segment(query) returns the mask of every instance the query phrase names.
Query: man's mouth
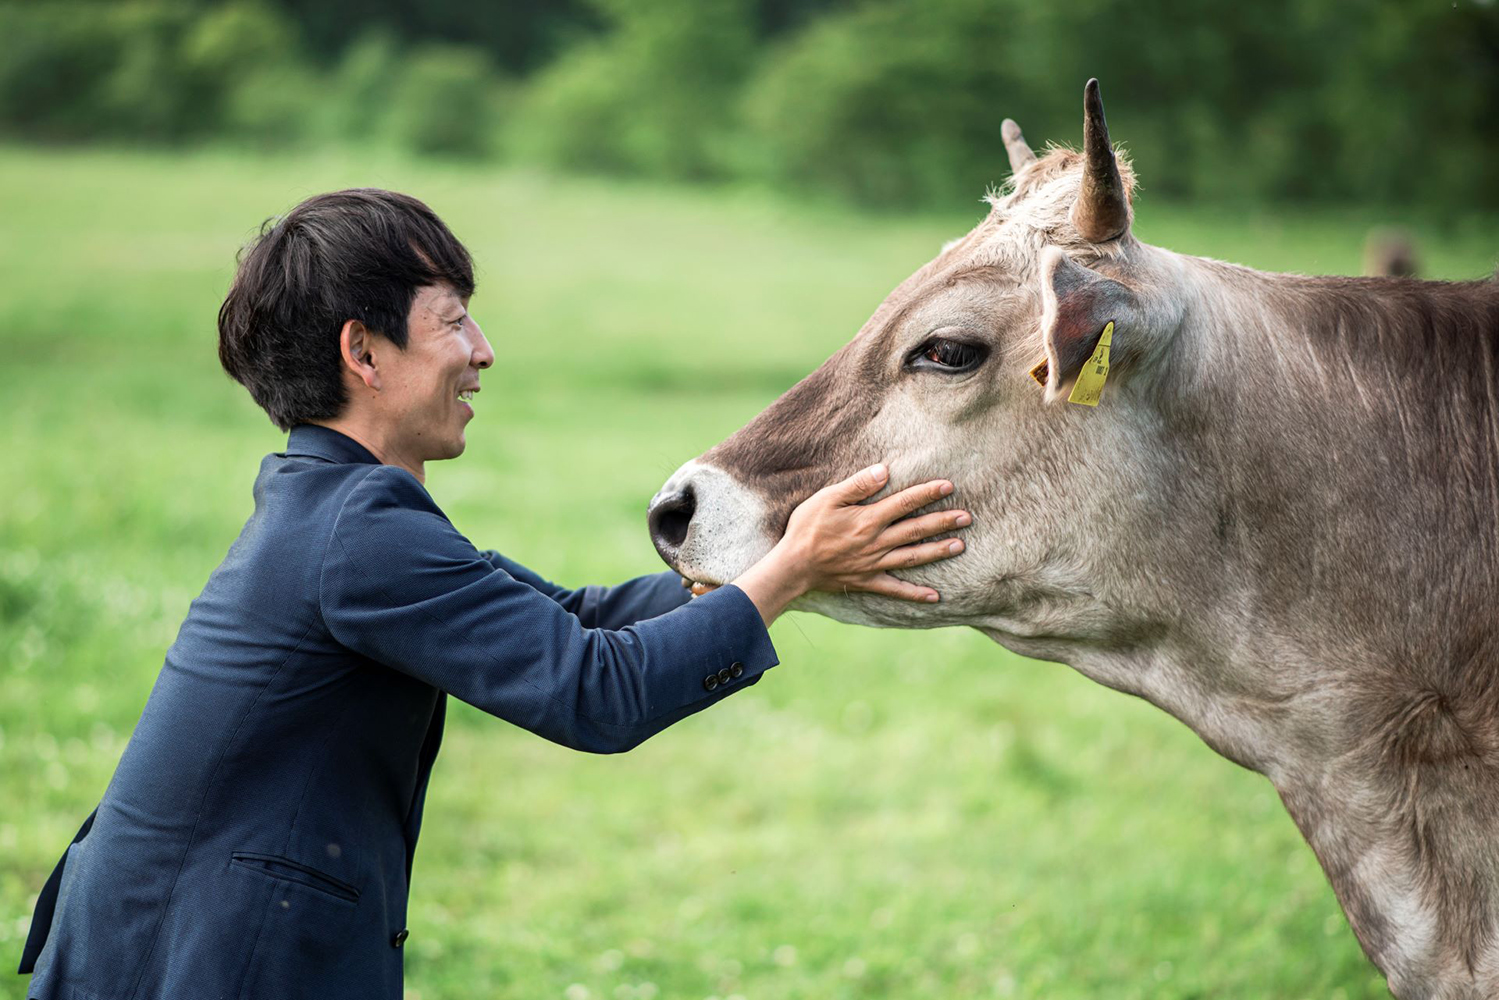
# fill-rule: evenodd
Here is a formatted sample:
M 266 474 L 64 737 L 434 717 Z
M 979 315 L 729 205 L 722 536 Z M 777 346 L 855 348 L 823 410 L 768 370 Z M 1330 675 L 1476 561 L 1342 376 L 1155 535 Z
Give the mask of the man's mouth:
M 480 391 L 479 387 L 475 387 L 470 389 L 462 390 L 457 394 L 457 398 L 461 401 L 472 402 L 474 395 Z

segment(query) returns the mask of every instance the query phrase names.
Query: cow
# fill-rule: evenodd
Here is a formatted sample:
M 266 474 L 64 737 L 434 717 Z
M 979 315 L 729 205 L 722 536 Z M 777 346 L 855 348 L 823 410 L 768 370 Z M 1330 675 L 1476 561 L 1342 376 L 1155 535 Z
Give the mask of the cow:
M 846 622 L 891 628 L 974 627 L 1019 655 L 1066 663 L 1103 685 L 1141 697 L 1180 719 L 1220 754 L 1269 778 L 1324 869 L 1357 939 L 1400 999 L 1499 997 L 1499 283 L 1272 274 L 1145 244 L 1132 235 L 1134 171 L 1110 142 L 1097 80 L 1084 89 L 1084 147 L 1033 153 L 1013 120 L 1001 126 L 1013 176 L 979 225 L 901 283 L 846 345 L 743 428 L 673 474 L 649 506 L 652 539 L 671 568 L 706 587 L 731 581 L 775 545 L 794 506 L 818 488 L 874 461 L 889 461 L 891 490 L 941 475 L 973 516 L 965 555 L 901 573 L 941 592 L 940 603 L 918 605 L 860 593 L 810 593 L 797 606 Z

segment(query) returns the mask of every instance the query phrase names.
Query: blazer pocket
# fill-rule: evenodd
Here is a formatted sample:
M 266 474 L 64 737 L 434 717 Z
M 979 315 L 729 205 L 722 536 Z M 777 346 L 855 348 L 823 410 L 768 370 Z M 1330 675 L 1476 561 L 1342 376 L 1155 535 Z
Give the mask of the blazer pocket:
M 352 885 L 318 870 L 284 857 L 248 852 L 234 852 L 231 856 L 231 863 L 252 870 L 268 877 L 298 884 L 349 903 L 357 902 L 361 891 Z

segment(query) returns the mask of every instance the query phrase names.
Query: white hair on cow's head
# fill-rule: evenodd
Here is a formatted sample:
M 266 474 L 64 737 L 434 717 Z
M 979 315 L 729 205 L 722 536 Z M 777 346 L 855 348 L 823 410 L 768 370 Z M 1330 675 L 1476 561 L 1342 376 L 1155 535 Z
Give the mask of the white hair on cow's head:
M 1077 200 L 1084 154 L 1063 146 L 1049 145 L 1044 154 L 984 196 L 991 209 L 986 225 L 994 238 L 988 241 L 994 252 L 993 264 L 1011 269 L 1015 273 L 1027 273 L 1038 259 L 1042 247 L 1055 245 L 1073 257 L 1100 259 L 1125 257 L 1127 240 L 1111 240 L 1096 244 L 1083 237 L 1072 222 L 1071 212 Z M 1137 183 L 1129 160 L 1116 148 L 1116 160 L 1126 195 L 1131 197 Z

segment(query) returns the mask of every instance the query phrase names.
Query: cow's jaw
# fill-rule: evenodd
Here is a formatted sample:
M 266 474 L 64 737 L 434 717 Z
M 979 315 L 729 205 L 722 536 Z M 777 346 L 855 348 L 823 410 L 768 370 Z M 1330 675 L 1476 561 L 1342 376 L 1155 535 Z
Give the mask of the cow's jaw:
M 766 556 L 780 539 L 780 530 L 772 528 L 768 506 L 761 497 L 732 474 L 708 462 L 693 459 L 676 471 L 652 500 L 653 538 L 659 553 L 671 568 L 690 581 L 716 585 L 732 582 Z M 799 598 L 790 606 L 795 610 L 812 612 L 849 624 L 878 627 L 927 628 L 960 623 L 934 613 L 930 607 L 869 594 L 810 591 Z M 685 536 L 676 541 L 680 529 L 663 531 L 656 522 L 663 504 L 680 503 L 684 495 L 692 498 Z M 930 568 L 925 567 L 899 575 L 935 585 Z
M 732 472 L 712 463 L 712 455 L 690 461 L 672 475 L 651 502 L 652 539 L 667 565 L 689 580 L 710 584 L 730 583 L 771 552 L 781 537 L 784 514 L 779 514 L 771 501 Z M 988 624 L 996 592 L 1009 593 L 1023 573 L 1010 558 L 1001 558 L 1001 566 L 973 555 L 974 549 L 1003 557 L 1026 552 L 1031 539 L 999 537 L 1006 520 L 982 515 L 980 506 L 968 504 L 979 520 L 973 527 L 953 534 L 969 543 L 967 557 L 894 572 L 900 578 L 939 589 L 943 600 L 936 606 L 855 591 L 811 590 L 792 603 L 792 609 L 820 614 L 841 622 L 873 627 L 924 628 Z M 934 477 L 930 473 L 901 468 L 904 464 L 928 466 L 930 461 L 905 462 L 891 461 L 892 481 L 870 501 Z M 926 509 L 955 506 L 950 499 Z M 974 475 L 960 480 L 983 478 L 978 469 Z

